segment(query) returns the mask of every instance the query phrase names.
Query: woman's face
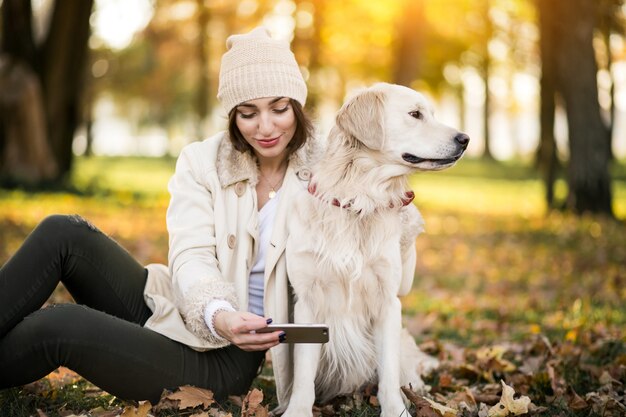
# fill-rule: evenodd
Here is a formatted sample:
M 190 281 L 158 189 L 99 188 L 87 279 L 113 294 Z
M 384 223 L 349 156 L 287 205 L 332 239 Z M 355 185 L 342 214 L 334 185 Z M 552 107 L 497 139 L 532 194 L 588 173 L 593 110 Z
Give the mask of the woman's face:
M 294 136 L 297 122 L 289 98 L 285 97 L 270 97 L 246 101 L 236 107 L 236 125 L 244 138 L 252 147 L 259 160 L 266 159 L 284 158 L 287 154 L 286 148 Z

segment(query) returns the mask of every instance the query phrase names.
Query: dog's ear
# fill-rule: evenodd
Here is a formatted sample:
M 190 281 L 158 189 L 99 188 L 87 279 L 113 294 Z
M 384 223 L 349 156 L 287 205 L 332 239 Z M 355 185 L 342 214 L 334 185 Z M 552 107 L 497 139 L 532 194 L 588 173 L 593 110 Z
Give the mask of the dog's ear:
M 337 126 L 346 133 L 354 137 L 370 149 L 378 150 L 382 149 L 385 139 L 384 112 L 384 102 L 385 96 L 382 91 L 369 90 L 365 90 L 352 97 L 339 111 L 336 118 Z

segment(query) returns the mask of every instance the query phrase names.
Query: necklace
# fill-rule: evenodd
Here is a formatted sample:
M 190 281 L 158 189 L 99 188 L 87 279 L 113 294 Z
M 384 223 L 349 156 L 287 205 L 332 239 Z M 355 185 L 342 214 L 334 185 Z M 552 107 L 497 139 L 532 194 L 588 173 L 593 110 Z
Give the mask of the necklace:
M 268 193 L 268 199 L 272 199 L 276 196 L 279 185 L 283 179 L 284 175 L 284 172 L 275 184 L 273 184 L 265 177 L 261 171 L 260 169 L 259 171 L 260 175 L 263 180 L 267 183 L 270 189 Z

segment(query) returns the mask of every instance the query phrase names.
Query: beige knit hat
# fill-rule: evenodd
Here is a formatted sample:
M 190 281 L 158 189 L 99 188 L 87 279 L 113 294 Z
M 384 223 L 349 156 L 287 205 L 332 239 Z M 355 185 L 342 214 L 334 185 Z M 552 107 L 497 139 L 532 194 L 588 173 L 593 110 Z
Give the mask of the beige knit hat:
M 258 27 L 248 33 L 229 36 L 226 43 L 227 50 L 222 57 L 217 97 L 227 114 L 237 105 L 246 101 L 259 98 L 280 96 L 294 99 L 304 106 L 307 94 L 307 87 L 294 56 L 287 42 L 276 40 L 271 38 L 267 29 L 263 27 Z

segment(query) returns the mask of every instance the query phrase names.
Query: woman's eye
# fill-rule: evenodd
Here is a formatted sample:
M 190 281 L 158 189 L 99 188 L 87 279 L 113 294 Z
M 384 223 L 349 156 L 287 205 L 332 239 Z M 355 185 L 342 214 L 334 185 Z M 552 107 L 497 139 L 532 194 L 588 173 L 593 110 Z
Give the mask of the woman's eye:
M 240 113 L 240 117 L 244 119 L 249 119 L 253 117 L 254 117 L 255 113 L 246 114 L 244 113 Z
M 274 112 L 277 113 L 283 113 L 287 111 L 289 107 L 290 106 L 286 106 L 283 108 L 274 109 Z
M 411 111 L 413 112 L 409 112 L 409 115 L 414 118 L 419 120 L 423 120 L 424 117 L 422 112 L 418 111 Z

